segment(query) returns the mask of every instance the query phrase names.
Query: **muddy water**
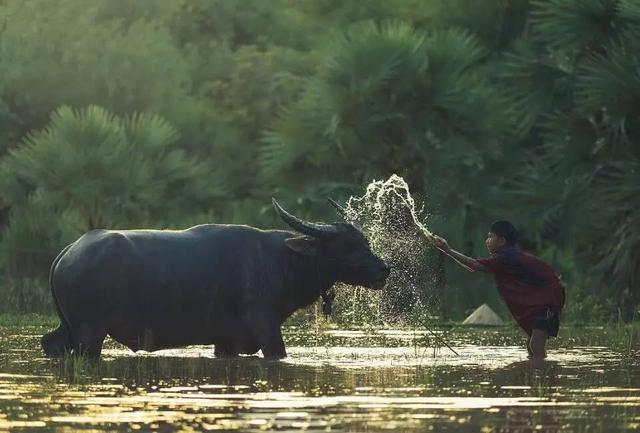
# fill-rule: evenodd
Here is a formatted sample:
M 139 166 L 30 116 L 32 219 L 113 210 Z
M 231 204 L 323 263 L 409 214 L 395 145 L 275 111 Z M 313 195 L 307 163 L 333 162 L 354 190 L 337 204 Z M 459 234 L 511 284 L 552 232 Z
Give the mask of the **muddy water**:
M 427 333 L 408 331 L 313 331 L 287 330 L 289 358 L 278 362 L 252 357 L 231 360 L 215 359 L 211 346 L 135 354 L 111 342 L 105 348 L 103 360 L 97 363 L 48 361 L 42 358 L 37 343 L 43 327 L 0 327 L 0 431 L 59 432 L 156 431 L 160 432 L 234 430 L 331 431 L 550 432 L 616 432 L 640 430 L 640 361 L 626 349 L 621 353 L 601 346 L 581 346 L 567 339 L 554 342 L 547 363 L 533 367 L 520 344 L 520 338 L 508 331 L 447 331 L 447 337 L 459 356 L 444 348 L 437 348 Z

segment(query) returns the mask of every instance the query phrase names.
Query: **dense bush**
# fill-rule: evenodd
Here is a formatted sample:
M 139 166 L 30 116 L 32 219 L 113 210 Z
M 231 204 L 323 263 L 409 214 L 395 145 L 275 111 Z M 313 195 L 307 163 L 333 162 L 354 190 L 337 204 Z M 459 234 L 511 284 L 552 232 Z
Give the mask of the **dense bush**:
M 430 226 L 468 254 L 484 254 L 482 238 L 492 218 L 512 218 L 522 230 L 524 247 L 544 256 L 560 269 L 569 288 L 568 314 L 576 320 L 597 316 L 630 319 L 640 300 L 640 186 L 640 3 L 629 0 L 465 0 L 439 1 L 397 0 L 157 1 L 1 0 L 0 5 L 0 258 L 5 270 L 4 293 L 23 309 L 28 296 L 14 294 L 46 276 L 46 267 L 58 249 L 84 231 L 94 227 L 179 226 L 205 221 L 241 222 L 265 226 L 277 224 L 268 200 L 275 194 L 302 215 L 333 219 L 323 197 L 345 198 L 361 191 L 370 180 L 399 173 L 427 206 Z M 425 258 L 438 268 L 439 283 L 449 286 L 442 294 L 445 312 L 457 318 L 486 299 L 498 303 L 491 282 L 446 266 L 446 280 L 438 257 Z

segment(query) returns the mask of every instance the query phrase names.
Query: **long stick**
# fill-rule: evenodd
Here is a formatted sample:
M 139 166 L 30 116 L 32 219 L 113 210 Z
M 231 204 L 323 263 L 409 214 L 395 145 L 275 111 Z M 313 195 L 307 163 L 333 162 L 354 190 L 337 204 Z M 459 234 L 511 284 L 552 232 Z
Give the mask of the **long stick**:
M 455 355 L 460 356 L 460 354 L 455 351 L 443 338 L 434 333 L 430 328 L 425 325 L 424 326 L 435 338 L 440 340 L 441 344 L 442 343 L 454 353 Z
M 414 223 L 418 228 L 425 236 L 428 242 L 437 249 L 446 254 L 446 251 L 438 247 L 433 241 L 434 235 L 425 227 L 420 223 L 415 214 L 411 205 L 407 201 L 406 199 L 399 194 L 394 190 L 396 196 L 402 200 L 407 208 L 409 208 Z M 424 325 L 427 330 L 437 339 L 458 356 L 460 356 L 444 339 L 436 334 L 428 327 Z
M 407 198 L 399 194 L 397 190 L 393 189 L 394 194 L 398 197 L 409 210 L 414 223 L 418 228 L 425 236 L 432 246 L 446 254 L 446 251 L 440 248 L 433 242 L 434 236 L 418 219 L 413 206 L 408 202 Z M 428 327 L 424 325 L 428 332 L 443 344 L 456 355 L 460 356 L 444 339 L 436 334 Z M 408 189 L 406 194 L 409 194 Z

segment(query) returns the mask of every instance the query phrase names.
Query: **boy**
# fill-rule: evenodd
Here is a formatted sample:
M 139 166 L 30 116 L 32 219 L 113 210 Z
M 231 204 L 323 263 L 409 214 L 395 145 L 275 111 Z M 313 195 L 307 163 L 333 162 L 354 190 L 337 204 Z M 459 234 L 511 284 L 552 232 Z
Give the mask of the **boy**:
M 498 291 L 516 321 L 528 335 L 527 346 L 530 357 L 540 360 L 546 356 L 545 349 L 546 341 L 549 336 L 557 336 L 559 325 L 559 316 L 564 304 L 565 296 L 564 288 L 560 282 L 553 268 L 537 257 L 523 252 L 515 247 L 517 234 L 513 225 L 507 221 L 499 221 L 492 224 L 485 242 L 491 257 L 478 259 L 471 258 L 451 248 L 445 239 L 435 235 L 429 239 L 433 244 L 467 270 L 488 272 L 494 274 Z

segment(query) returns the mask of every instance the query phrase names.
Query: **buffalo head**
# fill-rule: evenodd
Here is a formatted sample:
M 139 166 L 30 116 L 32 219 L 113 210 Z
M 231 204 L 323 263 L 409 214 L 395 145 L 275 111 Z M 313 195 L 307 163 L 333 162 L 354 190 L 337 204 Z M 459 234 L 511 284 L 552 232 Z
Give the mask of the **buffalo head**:
M 375 254 L 371 249 L 368 241 L 359 229 L 349 223 L 338 223 L 330 224 L 314 223 L 303 220 L 291 214 L 282 208 L 274 198 L 273 204 L 280 217 L 290 226 L 303 235 L 290 238 L 285 241 L 287 247 L 299 254 L 317 257 L 319 261 L 326 263 L 329 270 L 335 276 L 336 280 L 349 284 L 363 286 L 375 289 L 382 289 L 390 272 L 389 268 L 382 259 Z

